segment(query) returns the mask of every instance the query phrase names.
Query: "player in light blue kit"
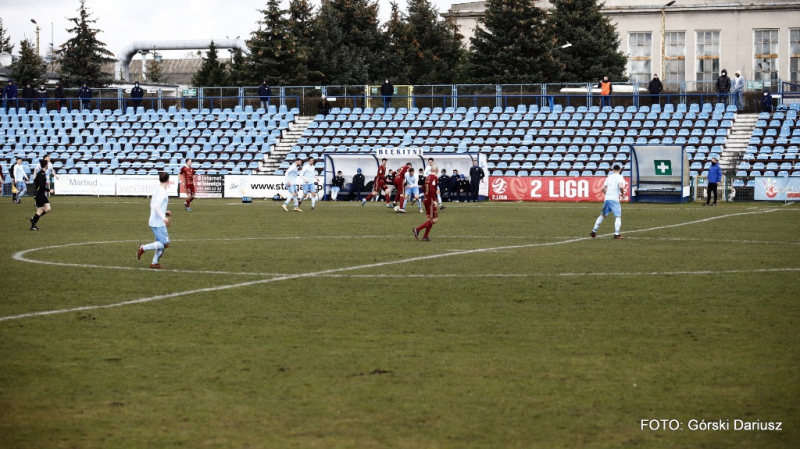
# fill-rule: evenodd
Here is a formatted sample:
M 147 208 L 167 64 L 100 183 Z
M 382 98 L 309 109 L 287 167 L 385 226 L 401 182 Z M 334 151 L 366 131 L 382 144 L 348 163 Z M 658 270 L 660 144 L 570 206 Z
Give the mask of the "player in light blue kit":
M 315 160 L 313 158 L 309 157 L 306 163 L 302 167 L 300 174 L 303 182 L 303 198 L 299 201 L 302 201 L 310 197 L 312 206 L 311 209 L 314 210 L 317 199 L 317 191 L 315 183 L 317 174 L 314 165 Z
M 298 168 L 299 160 L 295 160 L 290 165 L 285 174 L 285 182 L 289 195 L 285 202 L 282 206 L 283 210 L 289 212 L 287 207 L 290 201 L 294 200 L 294 211 L 299 212 L 303 212 L 299 208 L 297 191 L 298 183 Z
M 420 200 L 420 194 L 418 182 L 415 176 L 413 167 L 406 172 L 405 179 L 406 190 L 405 192 L 406 198 L 405 203 L 410 204 L 410 201 L 417 200 L 419 207 L 419 212 L 423 213 L 422 203 Z
M 620 234 L 621 222 L 621 210 L 620 199 L 624 197 L 626 180 L 620 175 L 621 167 L 618 163 L 613 166 L 613 173 L 606 178 L 602 190 L 605 195 L 605 198 L 601 215 L 597 219 L 594 227 L 590 235 L 594 239 L 596 236 L 596 232 L 604 219 L 610 212 L 615 216 L 615 232 L 614 239 L 624 239 Z
M 149 268 L 160 269 L 163 267 L 159 264 L 159 260 L 165 249 L 169 247 L 170 242 L 167 228 L 170 223 L 170 211 L 167 209 L 169 197 L 168 192 L 169 178 L 169 174 L 165 172 L 160 172 L 159 177 L 160 185 L 152 195 L 150 206 L 150 215 L 149 224 L 155 236 L 156 241 L 150 244 L 144 245 L 140 245 L 137 252 L 137 259 L 141 260 L 141 257 L 146 250 L 155 250 L 155 254 L 152 262 Z

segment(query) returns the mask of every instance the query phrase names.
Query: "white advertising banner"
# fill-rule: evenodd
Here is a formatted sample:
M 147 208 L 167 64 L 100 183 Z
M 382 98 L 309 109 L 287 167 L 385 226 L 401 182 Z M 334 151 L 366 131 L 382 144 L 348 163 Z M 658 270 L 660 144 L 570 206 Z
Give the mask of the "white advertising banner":
M 116 196 L 151 196 L 154 190 L 160 185 L 158 175 L 116 175 Z M 169 196 L 178 196 L 178 176 L 170 176 L 169 186 L 167 189 Z
M 54 184 L 55 193 L 59 195 L 115 195 L 116 189 L 115 176 L 111 175 L 91 175 L 69 174 L 62 174 Z
M 240 198 L 244 196 L 254 198 L 272 198 L 277 194 L 286 199 L 289 195 L 286 189 L 284 176 L 264 175 L 226 175 L 224 179 L 224 189 L 223 196 L 226 198 Z M 317 190 L 321 190 L 321 184 L 317 183 Z

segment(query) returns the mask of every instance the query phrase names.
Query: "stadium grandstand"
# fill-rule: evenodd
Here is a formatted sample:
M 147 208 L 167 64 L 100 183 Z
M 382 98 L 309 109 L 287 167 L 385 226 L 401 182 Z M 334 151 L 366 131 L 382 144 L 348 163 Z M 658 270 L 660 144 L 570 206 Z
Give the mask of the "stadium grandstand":
M 471 153 L 487 155 L 490 176 L 606 176 L 614 163 L 621 163 L 628 175 L 631 144 L 674 144 L 686 146 L 692 177 L 703 176 L 712 156 L 720 159 L 737 186 L 746 185 L 753 176 L 800 176 L 800 127 L 797 121 L 797 103 L 781 108 L 772 114 L 737 114 L 735 106 L 706 102 L 634 106 L 574 106 L 526 104 L 502 107 L 421 107 L 333 108 L 330 115 L 300 116 L 300 109 L 273 105 L 266 110 L 245 104 L 224 108 L 183 108 L 175 105 L 162 109 L 140 108 L 75 110 L 0 110 L 0 152 L 6 184 L 10 184 L 9 171 L 16 157 L 22 157 L 26 167 L 49 153 L 59 174 L 101 174 L 152 175 L 163 170 L 176 174 L 187 157 L 195 160 L 198 174 L 282 174 L 292 160 L 315 157 L 317 170 L 324 169 L 323 155 L 331 153 L 369 154 L 378 148 L 421 148 L 425 154 Z M 746 148 L 738 148 L 732 140 L 737 129 L 746 136 Z M 750 116 L 755 122 L 739 120 Z M 548 102 L 538 97 L 533 103 Z

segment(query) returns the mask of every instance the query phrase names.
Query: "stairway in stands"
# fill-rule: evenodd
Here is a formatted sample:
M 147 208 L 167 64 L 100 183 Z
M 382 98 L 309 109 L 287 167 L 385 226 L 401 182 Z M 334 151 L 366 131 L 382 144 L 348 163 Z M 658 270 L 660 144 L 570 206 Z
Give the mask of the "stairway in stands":
M 286 155 L 291 151 L 292 147 L 297 144 L 298 140 L 313 121 L 315 117 L 309 117 L 297 116 L 294 122 L 289 125 L 289 129 L 284 131 L 281 137 L 276 144 L 274 148 L 264 162 L 260 171 L 267 174 L 274 174 L 280 163 L 286 159 Z
M 732 130 L 727 140 L 727 144 L 720 161 L 723 172 L 728 175 L 733 175 L 747 148 L 758 119 L 758 114 L 749 114 L 739 113 L 733 125 Z

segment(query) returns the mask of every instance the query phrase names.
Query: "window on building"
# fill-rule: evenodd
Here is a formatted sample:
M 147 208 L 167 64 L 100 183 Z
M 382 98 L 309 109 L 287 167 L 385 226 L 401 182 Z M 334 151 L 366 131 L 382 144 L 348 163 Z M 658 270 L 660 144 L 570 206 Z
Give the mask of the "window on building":
M 793 84 L 800 84 L 800 29 L 792 29 L 790 32 L 790 79 Z
M 779 31 L 776 29 L 756 29 L 754 43 L 754 80 L 763 82 L 765 87 L 773 87 L 777 86 L 778 76 L 778 41 Z
M 647 84 L 652 76 L 651 66 L 652 50 L 652 34 L 649 32 L 640 32 L 638 33 L 629 33 L 629 59 L 630 63 L 629 70 L 629 77 L 631 81 Z
M 665 34 L 665 59 L 664 78 L 662 82 L 672 85 L 672 90 L 675 90 L 681 82 L 685 81 L 685 32 L 672 31 Z
M 718 31 L 697 31 L 696 50 L 696 80 L 701 83 L 697 86 L 708 91 L 713 90 L 713 83 L 719 75 L 720 71 L 719 63 L 720 51 L 720 32 Z

